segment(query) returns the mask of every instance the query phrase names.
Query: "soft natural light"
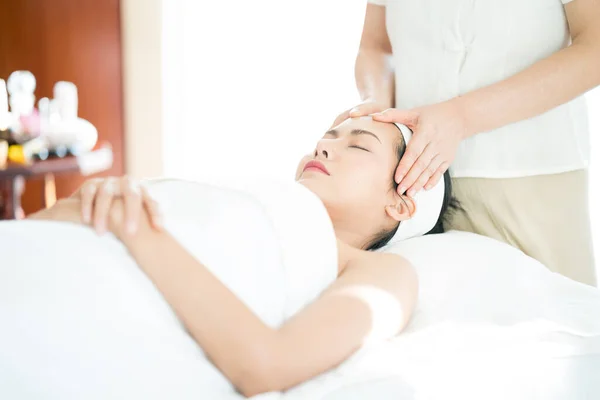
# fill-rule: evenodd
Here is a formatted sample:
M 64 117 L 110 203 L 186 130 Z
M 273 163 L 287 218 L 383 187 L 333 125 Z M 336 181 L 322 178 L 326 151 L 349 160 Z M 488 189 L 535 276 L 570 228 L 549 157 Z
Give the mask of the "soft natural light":
M 255 176 L 291 179 L 301 156 L 312 149 L 315 143 L 342 110 L 355 104 L 359 100 L 354 83 L 354 62 L 363 22 L 365 2 L 352 0 L 308 0 L 292 2 L 274 0 L 211 2 L 192 0 L 164 1 L 165 67 L 165 173 L 210 181 L 224 177 L 242 178 Z
M 270 0 L 254 1 L 232 0 L 226 1 L 170 0 L 164 2 L 164 117 L 165 121 L 164 170 L 166 175 L 211 181 L 227 178 L 244 179 L 256 176 L 289 179 L 293 176 L 299 158 L 310 150 L 338 113 L 359 101 L 354 82 L 354 61 L 361 32 L 365 6 L 365 0 L 305 0 L 298 2 Z M 590 196 L 595 234 L 596 254 L 600 255 L 600 213 L 594 205 L 600 204 L 600 140 L 597 136 L 600 132 L 600 89 L 589 95 L 593 147 Z

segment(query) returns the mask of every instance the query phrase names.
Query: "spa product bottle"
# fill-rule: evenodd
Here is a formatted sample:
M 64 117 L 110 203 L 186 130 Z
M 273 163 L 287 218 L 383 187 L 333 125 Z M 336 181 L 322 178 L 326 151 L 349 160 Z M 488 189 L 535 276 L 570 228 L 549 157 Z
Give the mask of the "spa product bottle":
M 55 98 L 50 102 L 50 114 L 48 132 L 47 136 L 51 150 L 51 155 L 56 156 L 63 156 L 68 153 L 77 154 L 89 151 L 94 147 L 97 141 L 98 137 L 97 129 L 88 121 L 78 117 L 78 95 L 77 88 L 73 83 L 61 81 L 56 83 L 54 89 L 54 94 Z
M 9 101 L 13 118 L 12 124 L 10 128 L 13 140 L 19 143 L 23 143 L 32 138 L 39 136 L 39 116 L 34 106 L 35 102 L 35 97 L 34 93 L 36 86 L 36 80 L 32 73 L 28 71 L 15 71 L 10 76 L 7 83 L 7 88 L 10 95 Z

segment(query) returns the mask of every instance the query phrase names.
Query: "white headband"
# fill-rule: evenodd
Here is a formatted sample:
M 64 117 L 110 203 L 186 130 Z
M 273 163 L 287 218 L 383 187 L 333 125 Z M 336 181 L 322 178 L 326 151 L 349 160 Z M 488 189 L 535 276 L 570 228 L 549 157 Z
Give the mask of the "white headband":
M 416 209 L 414 215 L 410 219 L 401 222 L 397 231 L 388 244 L 390 244 L 426 234 L 435 226 L 440 216 L 442 208 L 445 192 L 445 188 L 444 175 L 439 182 L 432 188 L 428 190 L 423 190 L 416 194 L 414 198 Z M 407 126 L 400 124 L 396 124 L 402 134 L 406 148 L 412 136 L 412 132 Z

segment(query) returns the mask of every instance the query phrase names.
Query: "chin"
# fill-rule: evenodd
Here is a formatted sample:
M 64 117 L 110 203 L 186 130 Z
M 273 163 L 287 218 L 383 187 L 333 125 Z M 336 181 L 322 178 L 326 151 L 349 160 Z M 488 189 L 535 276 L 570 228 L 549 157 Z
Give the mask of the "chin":
M 328 182 L 324 182 L 322 179 L 318 179 L 318 177 L 301 177 L 296 181 L 301 184 L 311 191 L 316 195 L 323 201 L 330 196 L 331 190 L 330 183 L 328 186 Z

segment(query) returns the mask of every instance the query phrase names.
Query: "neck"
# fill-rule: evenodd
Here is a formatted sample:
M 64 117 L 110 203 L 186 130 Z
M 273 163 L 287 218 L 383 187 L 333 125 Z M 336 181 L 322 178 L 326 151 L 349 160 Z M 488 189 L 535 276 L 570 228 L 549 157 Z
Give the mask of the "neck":
M 365 231 L 365 227 L 355 222 L 361 219 L 351 218 L 345 212 L 341 215 L 333 210 L 328 210 L 333 226 L 335 234 L 338 240 L 347 244 L 348 245 L 357 249 L 363 249 L 367 242 Z
M 364 237 L 356 232 L 337 227 L 334 222 L 334 229 L 336 237 L 338 240 L 349 245 L 354 248 L 358 249 L 362 249 L 365 244 Z

